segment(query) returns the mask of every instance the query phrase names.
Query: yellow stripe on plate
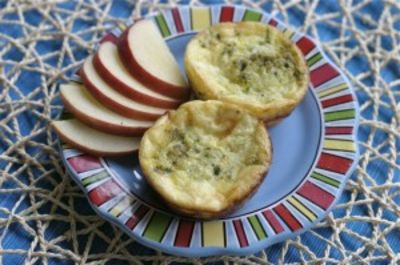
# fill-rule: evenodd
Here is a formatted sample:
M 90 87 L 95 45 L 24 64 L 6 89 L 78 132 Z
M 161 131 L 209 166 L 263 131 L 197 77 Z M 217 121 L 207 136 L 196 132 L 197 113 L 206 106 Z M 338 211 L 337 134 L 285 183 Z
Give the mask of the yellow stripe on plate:
M 134 200 L 129 196 L 126 196 L 125 198 L 118 203 L 111 209 L 110 214 L 114 216 L 117 216 L 121 214 L 123 210 L 127 208 Z
M 210 9 L 206 7 L 204 8 L 193 8 L 191 9 L 192 15 L 191 17 L 192 21 L 192 29 L 195 30 L 201 30 L 210 26 L 211 24 L 211 18 Z
M 330 139 L 329 139 L 324 141 L 324 148 L 327 149 L 333 150 L 344 151 L 354 152 L 355 150 L 355 145 L 353 141 L 346 140 Z
M 336 86 L 318 92 L 319 97 L 322 98 L 329 95 L 339 92 L 347 88 L 347 84 L 345 83 L 343 83 Z
M 288 201 L 298 210 L 305 216 L 310 220 L 313 221 L 317 218 L 315 214 L 316 213 L 314 213 L 300 202 L 292 196 L 288 198 Z
M 215 221 L 203 222 L 203 244 L 205 247 L 210 246 L 217 246 L 224 247 L 225 243 L 225 235 L 223 221 Z
M 118 21 L 117 26 L 122 32 L 126 30 L 127 26 L 125 23 L 119 22 Z
M 285 35 L 290 39 L 293 37 L 294 33 L 295 32 L 289 29 L 287 29 L 284 31 L 284 35 Z

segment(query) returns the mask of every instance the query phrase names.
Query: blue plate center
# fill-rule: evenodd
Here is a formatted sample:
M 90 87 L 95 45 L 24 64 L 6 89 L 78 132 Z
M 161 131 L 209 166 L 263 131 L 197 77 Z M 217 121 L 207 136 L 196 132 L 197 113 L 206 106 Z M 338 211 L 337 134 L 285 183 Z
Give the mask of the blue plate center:
M 310 172 L 314 165 L 320 149 L 320 145 L 322 128 L 320 109 L 313 92 L 309 91 L 300 105 L 286 118 L 277 125 L 269 130 L 271 136 L 273 148 L 273 158 L 271 167 L 265 179 L 255 194 L 238 210 L 231 214 L 232 217 L 250 213 L 266 207 L 278 202 L 289 194 L 301 184 L 304 179 Z M 167 208 L 163 202 L 145 181 L 139 166 L 137 155 L 117 158 L 107 158 L 106 161 L 116 178 L 137 197 L 145 203 L 160 209 L 167 210 Z M 183 58 L 186 45 L 194 35 L 193 33 L 173 37 L 167 41 L 170 48 L 177 60 L 184 74 Z

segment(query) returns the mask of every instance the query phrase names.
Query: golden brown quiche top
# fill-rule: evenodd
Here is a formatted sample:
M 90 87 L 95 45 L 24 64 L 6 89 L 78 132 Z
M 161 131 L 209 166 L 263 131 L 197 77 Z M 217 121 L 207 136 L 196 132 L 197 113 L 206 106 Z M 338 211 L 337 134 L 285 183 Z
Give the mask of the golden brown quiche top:
M 304 59 L 300 51 L 285 35 L 271 26 L 256 22 L 242 22 L 238 23 L 223 23 L 215 25 L 205 30 L 192 39 L 187 47 L 185 55 L 185 65 L 188 76 L 194 90 L 201 99 L 216 99 L 240 105 L 260 118 L 268 121 L 288 115 L 302 99 L 307 91 L 308 83 L 308 74 Z
M 268 133 L 262 121 L 234 105 L 214 100 L 207 101 L 192 101 L 181 106 L 178 110 L 170 112 L 157 121 L 155 125 L 146 132 L 142 139 L 139 151 L 139 158 L 141 167 L 147 180 L 174 210 L 187 215 L 205 218 L 215 217 L 225 214 L 234 208 L 252 194 L 262 181 L 271 162 L 271 145 Z

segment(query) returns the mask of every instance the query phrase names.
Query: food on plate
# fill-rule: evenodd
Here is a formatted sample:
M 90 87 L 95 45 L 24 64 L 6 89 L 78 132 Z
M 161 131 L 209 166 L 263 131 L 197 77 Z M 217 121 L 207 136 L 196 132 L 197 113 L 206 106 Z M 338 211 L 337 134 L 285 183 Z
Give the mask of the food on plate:
M 173 210 L 186 215 L 201 218 L 210 218 L 225 215 L 245 201 L 257 188 L 264 178 L 271 162 L 272 148 L 268 133 L 262 121 L 233 104 L 213 100 L 205 101 L 196 100 L 181 105 L 178 110 L 169 112 L 158 120 L 153 127 L 146 131 L 141 141 L 139 153 L 140 165 L 147 180 Z
M 61 97 L 65 107 L 70 112 L 78 119 L 91 127 L 107 133 L 119 135 L 134 136 L 139 136 L 143 134 L 145 130 L 152 126 L 154 122 L 150 121 L 142 121 L 124 117 L 112 111 L 105 107 L 99 102 L 88 92 L 84 86 L 77 84 L 71 83 L 69 84 L 65 84 L 60 86 Z
M 242 22 L 238 23 L 225 23 L 217 24 L 203 31 L 193 38 L 188 45 L 185 54 L 185 67 L 194 92 L 202 99 L 216 99 L 226 102 L 233 103 L 245 109 L 268 123 L 271 123 L 290 114 L 293 109 L 299 104 L 307 92 L 308 84 L 308 70 L 300 50 L 285 35 L 269 25 L 257 22 Z
M 132 75 L 128 71 L 122 62 L 118 53 L 117 46 L 111 42 L 103 42 L 100 46 L 93 60 L 94 67 L 104 81 L 106 81 L 111 87 L 127 97 L 144 104 L 157 107 L 166 108 L 174 108 L 178 107 L 181 101 L 165 95 L 159 94 L 140 82 Z
M 105 106 L 113 111 L 118 112 L 118 113 L 127 117 L 132 118 L 143 120 L 154 120 L 158 118 L 164 114 L 168 109 L 149 106 L 149 105 L 138 102 L 126 97 L 115 90 L 106 83 L 96 71 L 93 65 L 93 57 L 91 56 L 86 60 L 80 73 L 85 86 L 97 100 L 98 100 Z
M 74 119 L 54 121 L 50 124 L 62 140 L 71 146 L 80 150 L 86 153 L 98 156 L 110 156 L 125 155 L 138 150 L 140 138 L 134 137 L 130 137 L 118 136 L 104 133 L 91 128 L 79 121 Z
M 151 20 L 139 20 L 121 36 L 118 44 L 118 48 L 122 61 L 133 76 L 153 90 L 164 95 L 178 99 L 186 99 L 189 95 L 189 91 L 188 86 L 179 69 L 178 65 L 156 26 Z

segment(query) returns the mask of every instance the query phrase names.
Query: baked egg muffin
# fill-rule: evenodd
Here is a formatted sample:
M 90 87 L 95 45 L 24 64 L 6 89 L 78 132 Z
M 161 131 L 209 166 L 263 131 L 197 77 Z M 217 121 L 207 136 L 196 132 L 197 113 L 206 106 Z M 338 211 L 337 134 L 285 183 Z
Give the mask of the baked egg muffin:
M 171 111 L 159 119 L 152 128 L 146 131 L 141 141 L 139 152 L 139 159 L 142 170 L 148 182 L 174 211 L 188 216 L 200 218 L 211 218 L 225 215 L 238 206 L 255 191 L 264 178 L 271 163 L 272 153 L 272 148 L 269 135 L 262 121 L 235 105 L 229 103 L 213 100 L 203 101 L 195 100 L 182 105 L 175 111 Z
M 237 23 L 223 23 L 217 24 L 197 34 L 189 43 L 186 49 L 184 61 L 187 74 L 194 91 L 200 99 L 215 99 L 239 105 L 248 111 L 267 122 L 271 123 L 290 114 L 293 109 L 300 103 L 307 91 L 309 79 L 308 70 L 301 52 L 297 47 L 287 36 L 271 26 L 257 22 L 241 22 Z

